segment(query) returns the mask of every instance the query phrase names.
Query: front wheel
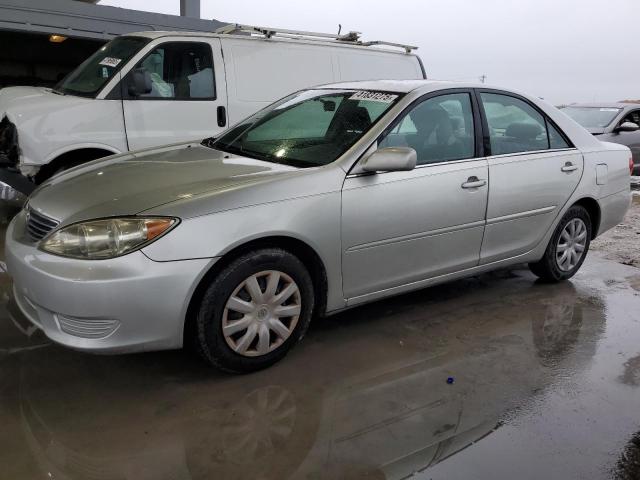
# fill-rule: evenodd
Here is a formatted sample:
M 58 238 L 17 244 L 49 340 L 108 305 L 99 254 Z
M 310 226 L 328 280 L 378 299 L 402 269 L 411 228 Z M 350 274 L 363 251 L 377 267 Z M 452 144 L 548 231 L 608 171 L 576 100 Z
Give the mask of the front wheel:
M 570 208 L 565 214 L 559 223 L 545 251 L 544 257 L 540 261 L 529 264 L 530 270 L 544 281 L 557 282 L 571 278 L 579 269 L 584 261 L 589 248 L 592 232 L 592 227 L 590 215 L 584 207 L 577 205 Z
M 314 304 L 313 285 L 308 271 L 298 258 L 284 250 L 272 248 L 254 251 L 237 258 L 219 273 L 204 293 L 197 316 L 197 348 L 202 357 L 213 365 L 230 372 L 245 373 L 265 368 L 282 359 L 294 344 L 302 338 L 309 324 Z

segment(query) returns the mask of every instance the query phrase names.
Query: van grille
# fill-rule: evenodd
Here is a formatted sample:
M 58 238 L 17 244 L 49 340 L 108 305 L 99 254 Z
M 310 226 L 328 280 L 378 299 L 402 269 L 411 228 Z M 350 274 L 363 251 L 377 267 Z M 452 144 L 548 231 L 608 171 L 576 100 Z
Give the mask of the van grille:
M 58 226 L 59 222 L 55 220 L 38 213 L 31 209 L 29 209 L 27 213 L 27 219 L 26 226 L 29 237 L 32 241 L 38 241 L 45 237 L 49 233 Z

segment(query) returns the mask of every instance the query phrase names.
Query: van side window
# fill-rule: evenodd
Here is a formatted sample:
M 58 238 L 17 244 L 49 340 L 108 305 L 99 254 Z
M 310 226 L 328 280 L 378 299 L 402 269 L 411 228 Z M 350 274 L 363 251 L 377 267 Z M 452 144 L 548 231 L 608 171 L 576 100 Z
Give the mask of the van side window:
M 160 45 L 152 51 L 136 65 L 135 69 L 142 68 L 150 74 L 152 89 L 151 93 L 140 95 L 138 99 L 192 100 L 197 99 L 216 99 L 212 52 L 209 44 L 197 42 L 168 42 Z
M 470 95 L 466 93 L 456 93 L 437 96 L 426 100 L 409 110 L 394 129 L 383 139 L 378 143 L 378 148 L 401 146 L 407 146 L 412 148 L 417 152 L 417 165 L 473 158 L 475 153 L 474 126 Z

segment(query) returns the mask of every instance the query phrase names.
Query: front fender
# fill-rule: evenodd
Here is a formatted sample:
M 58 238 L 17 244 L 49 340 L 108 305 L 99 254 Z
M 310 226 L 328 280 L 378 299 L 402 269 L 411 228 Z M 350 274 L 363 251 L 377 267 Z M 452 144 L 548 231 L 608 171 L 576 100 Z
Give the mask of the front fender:
M 266 237 L 279 236 L 291 237 L 307 244 L 317 253 L 324 265 L 327 274 L 328 288 L 327 308 L 330 310 L 344 306 L 344 299 L 342 293 L 341 267 L 340 214 L 341 197 L 340 191 L 315 195 L 231 210 L 185 219 L 170 233 L 143 249 L 143 253 L 154 261 L 172 261 L 188 259 L 221 257 L 230 251 L 251 241 Z
M 7 116 L 16 126 L 18 134 L 20 153 L 20 165 L 38 167 L 48 163 L 62 154 L 80 148 L 100 148 L 115 153 L 126 151 L 127 145 L 122 113 L 121 102 L 112 100 L 99 100 L 49 94 L 25 100 L 24 105 L 18 103 L 7 110 Z
M 49 163 L 62 155 L 72 152 L 85 149 L 98 149 L 107 151 L 114 155 L 124 153 L 123 151 L 112 145 L 101 143 L 83 142 L 85 143 L 78 143 L 65 146 L 58 149 L 50 153 L 45 159 L 44 164 Z

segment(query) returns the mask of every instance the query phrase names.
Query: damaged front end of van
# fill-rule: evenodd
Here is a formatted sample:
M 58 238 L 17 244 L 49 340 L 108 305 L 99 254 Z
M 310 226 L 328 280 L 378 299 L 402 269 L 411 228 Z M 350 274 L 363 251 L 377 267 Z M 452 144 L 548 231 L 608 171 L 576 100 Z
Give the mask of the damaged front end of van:
M 19 154 L 18 133 L 15 124 L 10 121 L 6 115 L 0 121 L 0 166 L 17 167 L 19 158 Z

